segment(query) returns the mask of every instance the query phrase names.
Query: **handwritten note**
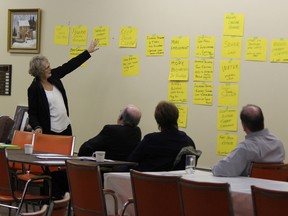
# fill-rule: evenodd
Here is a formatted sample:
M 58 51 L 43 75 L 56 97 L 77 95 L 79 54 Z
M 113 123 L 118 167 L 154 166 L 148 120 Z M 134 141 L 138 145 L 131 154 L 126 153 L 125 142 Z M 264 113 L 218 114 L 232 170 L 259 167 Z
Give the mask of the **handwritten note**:
M 68 26 L 55 26 L 54 29 L 54 43 L 60 45 L 68 45 L 69 41 L 69 39 L 70 27 Z
M 171 60 L 170 63 L 170 67 L 169 80 L 181 80 L 186 81 L 188 80 L 189 70 L 189 60 L 185 59 L 186 60 L 182 60 L 178 59 L 180 60 Z
M 215 37 L 209 36 L 197 36 L 196 39 L 196 51 L 195 55 L 196 57 L 205 58 L 214 58 L 215 48 Z
M 237 107 L 238 105 L 238 104 L 239 86 L 234 84 L 221 84 L 219 85 L 218 96 L 218 106 L 233 106 Z
M 109 46 L 110 42 L 110 28 L 107 26 L 98 26 L 100 27 L 95 27 L 93 33 L 93 38 L 98 40 L 99 42 L 98 41 L 98 46 Z
M 70 59 L 71 59 L 77 56 L 84 51 L 85 51 L 85 48 L 70 48 Z M 86 66 L 86 62 L 85 62 L 80 66 L 85 67 Z
M 139 56 L 124 56 L 122 59 L 122 75 L 123 77 L 139 75 Z
M 136 48 L 137 44 L 138 29 L 135 27 L 121 27 L 120 31 L 119 46 L 120 47 L 125 48 Z
M 170 81 L 168 84 L 168 101 L 172 102 L 185 103 L 187 102 L 188 88 L 188 82 L 178 81 Z
M 194 60 L 194 81 L 198 81 L 211 82 L 213 79 L 214 64 L 214 60 Z
M 177 122 L 179 127 L 186 128 L 187 126 L 187 117 L 188 109 L 187 105 L 184 105 L 176 104 L 177 109 L 178 107 L 179 115 L 178 122 Z
M 238 121 L 237 122 L 238 116 L 238 111 L 235 109 L 231 109 L 225 108 L 227 109 L 221 108 L 219 108 L 218 111 L 218 118 L 217 129 L 223 131 L 237 131 Z
M 146 41 L 146 56 L 164 56 L 164 35 L 149 35 L 151 36 L 147 36 Z
M 239 59 L 241 58 L 242 50 L 242 38 L 240 37 L 234 37 L 224 36 L 222 40 L 222 58 L 234 58 Z
M 207 83 L 200 83 L 194 82 L 193 100 L 193 104 L 204 105 L 212 105 L 213 99 L 213 84 Z
M 84 26 L 73 26 L 72 29 L 72 35 L 71 44 L 73 45 L 86 46 L 87 42 L 88 31 L 88 27 Z
M 244 34 L 244 15 L 242 14 L 225 14 L 224 21 L 224 35 L 237 36 L 243 36 Z
M 248 38 L 246 41 L 246 51 L 245 58 L 246 60 L 255 61 L 266 61 L 267 59 L 267 39 L 253 38 Z
M 228 60 L 230 61 L 225 60 L 221 60 L 220 63 L 220 82 L 239 82 L 240 80 L 240 60 Z
M 187 58 L 189 57 L 190 49 L 190 38 L 188 37 L 173 37 L 171 41 L 171 58 Z
M 288 62 L 288 40 L 280 39 L 279 40 L 275 39 L 273 40 L 272 41 L 271 51 L 270 60 L 272 62 L 281 62 L 285 63 Z
M 216 151 L 216 154 L 219 155 L 225 156 L 229 154 L 230 152 L 234 150 L 237 145 L 237 139 L 238 139 L 236 134 L 227 134 L 219 133 L 218 135 Z

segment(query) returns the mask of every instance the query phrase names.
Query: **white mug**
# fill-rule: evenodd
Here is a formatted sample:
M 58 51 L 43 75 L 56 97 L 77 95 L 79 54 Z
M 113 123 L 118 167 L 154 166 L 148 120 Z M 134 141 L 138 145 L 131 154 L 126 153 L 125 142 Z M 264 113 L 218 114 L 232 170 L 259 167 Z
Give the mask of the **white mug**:
M 107 152 L 104 151 L 96 151 L 92 154 L 92 158 L 93 156 L 95 158 L 97 162 L 104 162 L 105 157 L 105 153 Z
M 31 144 L 24 144 L 25 150 L 24 148 L 25 154 L 32 154 L 33 152 L 33 145 Z

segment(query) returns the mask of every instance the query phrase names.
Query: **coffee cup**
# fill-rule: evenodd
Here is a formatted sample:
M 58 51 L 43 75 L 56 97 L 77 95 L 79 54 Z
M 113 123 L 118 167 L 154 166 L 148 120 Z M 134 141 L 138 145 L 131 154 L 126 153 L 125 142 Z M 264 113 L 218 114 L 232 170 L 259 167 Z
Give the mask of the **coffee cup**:
M 24 147 L 25 147 L 24 152 L 25 150 L 25 154 L 32 154 L 33 152 L 33 145 L 31 144 L 25 144 Z
M 105 153 L 107 152 L 104 151 L 96 151 L 92 154 L 92 158 L 93 156 L 95 158 L 97 162 L 104 162 L 105 157 Z

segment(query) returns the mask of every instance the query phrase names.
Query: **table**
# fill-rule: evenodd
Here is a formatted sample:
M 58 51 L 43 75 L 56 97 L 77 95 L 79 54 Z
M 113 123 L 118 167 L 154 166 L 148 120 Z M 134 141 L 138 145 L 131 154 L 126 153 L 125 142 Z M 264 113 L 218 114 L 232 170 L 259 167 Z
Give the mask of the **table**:
M 69 159 L 73 159 L 82 160 L 84 164 L 85 163 L 96 164 L 102 167 L 111 167 L 124 165 L 133 166 L 137 165 L 137 163 L 133 162 L 124 161 L 108 160 L 103 161 L 105 162 L 101 162 L 91 161 L 93 157 L 88 157 L 68 156 L 56 154 L 52 154 L 43 152 L 33 152 L 33 154 L 29 155 L 30 154 L 25 154 L 23 149 L 7 149 L 8 160 L 11 162 L 15 162 L 24 164 L 37 165 L 48 167 L 52 166 L 56 167 L 65 165 L 65 160 Z
M 217 177 L 213 176 L 211 172 L 196 170 L 194 174 L 186 175 L 184 171 L 160 172 L 154 172 L 154 174 L 159 175 L 179 175 L 183 178 L 188 179 L 195 181 L 214 182 L 224 183 L 227 182 L 230 184 L 230 188 L 235 216 L 253 216 L 253 207 L 251 195 L 251 185 L 274 190 L 288 191 L 288 182 L 275 181 L 269 180 L 246 177 Z M 130 173 L 105 173 L 104 176 L 104 188 L 111 189 L 115 191 L 117 195 L 118 200 L 119 208 L 122 208 L 123 204 L 127 201 L 127 199 L 132 197 L 132 191 L 130 177 Z M 134 216 L 134 210 L 131 204 L 130 206 L 126 211 L 130 216 Z M 107 198 L 107 208 L 110 213 L 110 204 L 111 200 Z

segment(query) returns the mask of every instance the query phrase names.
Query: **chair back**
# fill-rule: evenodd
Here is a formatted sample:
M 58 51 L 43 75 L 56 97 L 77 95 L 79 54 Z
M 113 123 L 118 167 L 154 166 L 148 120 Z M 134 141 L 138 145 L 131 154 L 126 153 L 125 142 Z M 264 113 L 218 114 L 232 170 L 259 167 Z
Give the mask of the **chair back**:
M 37 133 L 36 135 L 35 133 L 34 144 L 34 150 L 37 151 L 47 152 L 51 153 L 67 155 L 67 156 L 71 156 L 73 155 L 75 140 L 75 136 L 67 136 L 59 135 L 43 134 Z
M 24 149 L 24 144 L 33 144 L 34 142 L 34 138 L 35 134 L 31 132 L 16 130 L 15 129 L 14 133 L 11 143 L 11 144 L 19 146 L 22 149 Z
M 74 216 L 106 216 L 107 214 L 106 206 L 103 191 L 101 175 L 100 171 L 100 167 L 93 163 L 86 162 L 78 160 L 67 160 L 66 163 L 67 174 L 69 185 Z
M 254 214 L 256 216 L 269 216 L 273 215 L 282 216 L 286 216 L 288 211 L 288 192 L 278 191 L 261 188 L 252 185 L 251 187 L 253 204 Z
M 13 120 L 8 116 L 0 116 L 0 142 L 5 143 L 8 138 L 10 133 L 12 129 L 14 124 L 14 120 Z
M 172 216 L 181 215 L 180 201 L 179 192 L 178 182 L 180 177 L 176 176 L 163 176 L 144 173 L 134 170 L 130 171 L 131 178 L 132 188 L 135 207 L 135 215 L 140 216 L 154 216 L 159 215 Z
M 250 177 L 267 179 L 271 180 L 286 181 L 287 183 L 288 179 L 288 164 L 278 163 L 257 163 L 253 162 L 252 165 L 250 176 Z
M 39 211 L 26 213 L 21 213 L 22 216 L 46 216 L 46 215 L 48 211 L 48 205 L 44 204 L 46 205 L 43 205 L 41 209 Z
M 70 206 L 70 193 L 68 192 L 66 192 L 63 199 L 59 200 L 52 201 L 54 202 L 49 205 L 49 208 L 47 216 L 64 216 L 69 215 L 71 214 L 67 214 L 68 210 Z
M 0 196 L 13 196 L 11 184 L 10 179 L 11 176 L 10 175 L 9 170 L 7 157 L 7 153 L 5 148 L 0 148 L 0 174 L 1 172 L 0 179 Z
M 180 187 L 181 197 L 181 202 L 183 215 L 187 216 L 192 215 L 202 216 L 213 215 L 230 216 L 234 215 L 232 204 L 232 201 L 230 193 L 230 185 L 227 183 L 218 183 L 198 182 L 185 179 L 180 179 L 179 183 Z

